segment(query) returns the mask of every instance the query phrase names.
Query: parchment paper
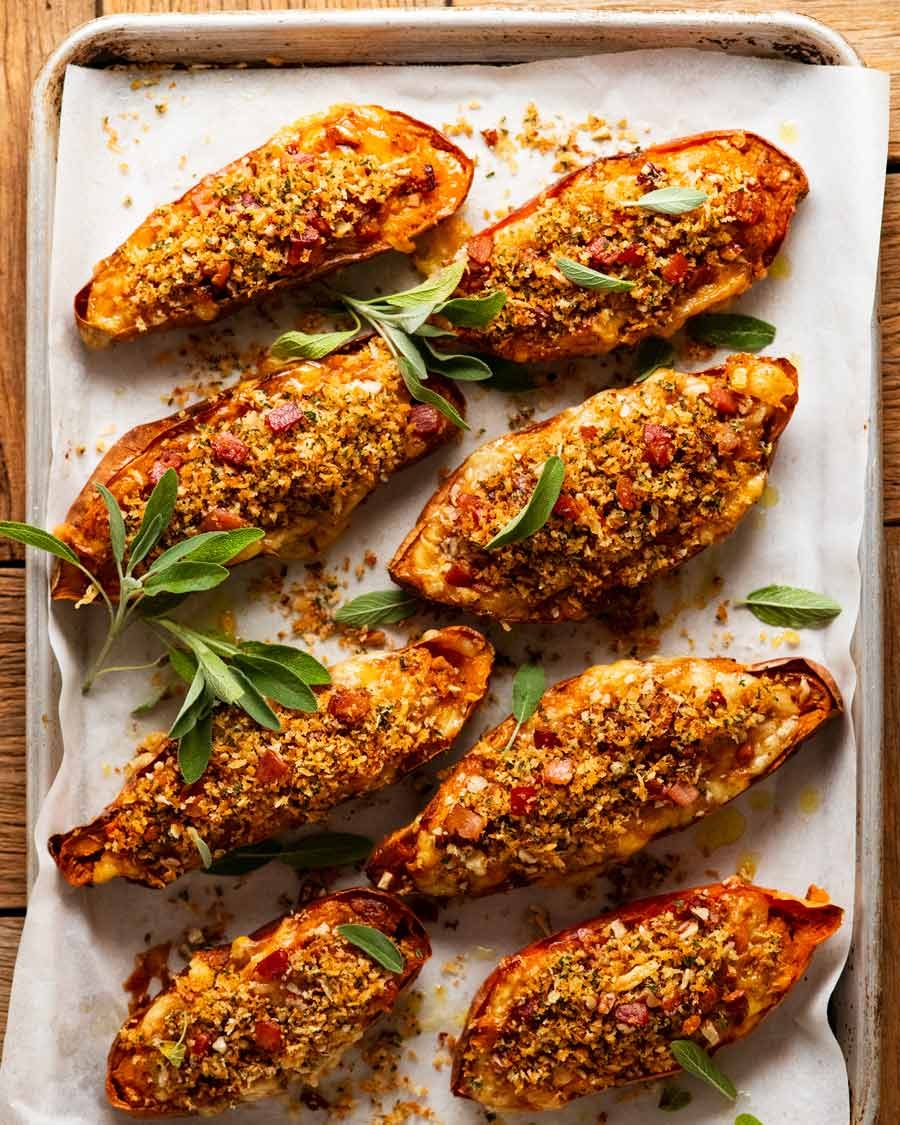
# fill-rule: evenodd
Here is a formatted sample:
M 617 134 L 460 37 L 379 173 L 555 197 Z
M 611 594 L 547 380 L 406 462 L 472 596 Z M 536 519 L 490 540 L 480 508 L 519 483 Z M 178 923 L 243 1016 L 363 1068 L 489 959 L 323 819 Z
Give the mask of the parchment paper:
M 888 81 L 882 74 L 665 50 L 505 67 L 383 68 L 163 73 L 148 87 L 130 73 L 69 68 L 63 103 L 55 218 L 49 355 L 55 440 L 46 526 L 59 522 L 100 454 L 129 427 L 168 412 L 162 400 L 189 376 L 180 333 L 91 353 L 78 341 L 70 303 L 95 261 L 112 250 L 154 205 L 179 194 L 203 174 L 259 144 L 279 125 L 342 100 L 371 101 L 408 111 L 438 126 L 468 118 L 475 134 L 456 138 L 479 162 L 465 217 L 478 230 L 485 210 L 520 202 L 553 179 L 552 156 L 521 152 L 517 176 L 485 147 L 477 133 L 505 116 L 514 135 L 528 103 L 573 125 L 592 113 L 627 125 L 641 144 L 703 130 L 743 126 L 784 145 L 809 173 L 812 194 L 800 206 L 778 270 L 735 306 L 778 325 L 772 353 L 790 356 L 800 369 L 800 404 L 778 450 L 767 500 L 722 547 L 706 553 L 660 589 L 660 599 L 685 607 L 660 637 L 663 654 L 725 654 L 749 661 L 797 651 L 829 665 L 850 704 L 856 682 L 849 650 L 859 596 L 858 549 L 863 512 L 868 388 L 873 369 L 871 330 L 885 161 Z M 168 724 L 166 709 L 138 722 L 129 711 L 149 694 L 148 673 L 110 676 L 85 698 L 78 689 L 88 654 L 96 650 L 100 612 L 53 606 L 51 635 L 63 682 L 59 713 L 66 758 L 39 817 L 36 844 L 42 863 L 29 908 L 15 979 L 0 1084 L 1 1119 L 26 1125 L 98 1125 L 118 1120 L 102 1096 L 106 1051 L 127 1010 L 121 984 L 140 948 L 205 924 L 218 886 L 223 889 L 229 939 L 281 913 L 298 892 L 295 873 L 274 864 L 242 881 L 194 875 L 164 893 L 123 884 L 75 892 L 60 879 L 46 851 L 47 836 L 93 817 L 121 786 L 121 771 L 140 735 Z M 757 882 L 800 894 L 814 881 L 848 910 L 844 928 L 817 956 L 808 977 L 750 1039 L 718 1056 L 740 1090 L 737 1108 L 685 1077 L 695 1098 L 683 1118 L 696 1123 L 731 1123 L 737 1111 L 753 1112 L 766 1125 L 848 1121 L 845 1062 L 826 1022 L 826 1002 L 845 959 L 851 932 L 855 835 L 855 749 L 850 722 L 834 723 L 781 770 L 705 828 L 682 831 L 654 851 L 681 855 L 664 888 L 702 883 L 755 861 Z M 352 1056 L 322 1091 L 351 1085 L 356 1099 L 349 1121 L 376 1123 L 398 1098 L 447 1123 L 483 1122 L 482 1110 L 448 1095 L 449 1069 L 435 1066 L 439 1033 L 458 1033 L 468 1001 L 497 959 L 538 936 L 532 906 L 555 928 L 598 914 L 607 902 L 607 884 L 597 880 L 575 889 L 524 890 L 451 909 L 429 924 L 435 954 L 418 981 L 420 1033 L 404 1041 L 396 1054 L 408 1084 L 373 1101 L 358 1086 L 370 1074 L 366 1063 Z M 388 585 L 384 565 L 446 467 L 508 426 L 508 415 L 527 402 L 543 417 L 605 385 L 609 368 L 590 362 L 550 390 L 519 400 L 474 389 L 469 395 L 473 435 L 385 486 L 365 505 L 325 563 L 341 573 L 347 596 Z M 829 627 L 790 638 L 732 607 L 727 624 L 716 621 L 716 605 L 774 581 L 830 593 L 845 609 Z M 517 661 L 536 648 L 545 660 L 549 683 L 613 657 L 612 638 L 590 623 L 579 627 L 490 629 L 501 651 Z M 254 563 L 194 611 L 210 624 L 226 606 L 235 609 L 240 635 L 271 640 L 286 623 L 265 599 L 244 599 L 243 588 L 268 568 Z M 406 821 L 423 803 L 422 786 L 409 782 L 333 815 L 329 825 L 379 836 Z M 658 1086 L 588 1099 L 541 1120 L 636 1125 L 658 1121 Z M 221 348 L 248 340 L 266 343 L 297 317 L 294 297 L 193 334 Z M 481 708 L 455 754 L 508 711 L 509 673 L 496 674 L 493 699 Z M 282 1097 L 235 1112 L 228 1120 L 263 1125 L 296 1114 L 322 1121 L 326 1111 L 289 1109 Z M 393 260 L 346 274 L 362 293 L 406 278 Z M 136 634 L 117 654 L 123 664 L 154 656 L 153 645 Z M 380 560 L 358 583 L 353 570 L 368 547 Z M 333 642 L 316 650 L 330 660 L 346 654 Z M 423 773 L 432 780 L 453 754 Z M 393 1120 L 417 1119 L 401 1106 Z M 352 871 L 342 886 L 364 881 Z

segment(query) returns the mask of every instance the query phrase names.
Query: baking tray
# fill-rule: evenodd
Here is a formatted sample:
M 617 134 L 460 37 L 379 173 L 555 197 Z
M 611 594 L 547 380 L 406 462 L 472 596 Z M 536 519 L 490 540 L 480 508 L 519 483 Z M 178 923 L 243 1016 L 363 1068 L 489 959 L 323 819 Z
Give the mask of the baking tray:
M 426 9 L 112 16 L 91 21 L 71 34 L 49 58 L 34 86 L 29 137 L 27 355 L 27 520 L 44 526 L 51 430 L 47 361 L 49 272 L 60 105 L 66 65 L 99 67 L 134 64 L 235 66 L 448 63 L 510 63 L 657 47 L 687 47 L 815 65 L 862 66 L 862 60 L 842 37 L 819 22 L 793 13 L 470 10 Z M 860 612 L 851 650 L 859 679 L 851 711 L 859 753 L 858 776 L 856 887 L 852 942 L 846 967 L 830 1001 L 830 1019 L 847 1061 L 851 1092 L 851 1125 L 873 1125 L 878 1119 L 880 1065 L 882 796 L 881 759 L 883 713 L 882 623 L 882 496 L 880 416 L 880 337 L 873 309 L 873 366 L 869 380 L 870 418 L 865 517 L 859 555 L 862 582 Z M 28 886 L 37 874 L 34 828 L 38 810 L 61 760 L 62 749 L 55 704 L 59 691 L 58 673 L 48 642 L 48 557 L 28 551 L 26 574 L 27 650 L 27 766 Z

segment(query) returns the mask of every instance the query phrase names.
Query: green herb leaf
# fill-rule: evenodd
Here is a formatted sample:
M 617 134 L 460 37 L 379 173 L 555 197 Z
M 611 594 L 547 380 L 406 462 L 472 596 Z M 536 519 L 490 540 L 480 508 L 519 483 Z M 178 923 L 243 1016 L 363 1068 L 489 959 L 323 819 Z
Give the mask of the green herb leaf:
M 327 685 L 331 683 L 331 677 L 327 668 L 309 654 L 292 646 L 249 641 L 240 643 L 239 652 L 271 660 L 288 668 L 307 685 Z
M 512 710 L 516 723 L 503 752 L 510 751 L 524 722 L 531 718 L 537 709 L 545 689 L 545 677 L 543 668 L 537 665 L 526 664 L 519 667 L 513 681 L 512 698 Z
M 555 263 L 566 278 L 574 284 L 582 288 L 611 291 L 628 291 L 634 287 L 635 282 L 608 276 L 569 258 L 560 256 L 554 259 Z
M 762 1125 L 758 1118 L 751 1114 L 746 1113 L 742 1113 L 735 1119 L 735 1125 Z
M 273 660 L 247 653 L 240 653 L 233 659 L 243 674 L 261 695 L 273 699 L 287 708 L 309 712 L 315 712 L 317 708 L 316 696 L 302 679 L 291 669 Z
M 266 865 L 270 862 L 279 858 L 283 849 L 276 840 L 268 840 L 257 844 L 249 845 L 233 850 L 214 862 L 205 872 L 210 875 L 233 876 L 243 876 Z
M 776 335 L 776 328 L 769 323 L 750 316 L 738 314 L 722 314 L 706 313 L 693 318 L 688 322 L 687 329 L 690 336 L 694 339 L 714 346 L 734 348 L 743 351 L 756 352 L 772 343 Z
M 169 686 L 165 685 L 142 703 L 135 707 L 131 712 L 132 717 L 141 717 L 150 713 L 163 701 L 170 696 L 171 690 Z
M 737 601 L 735 605 L 744 605 L 760 620 L 771 626 L 797 629 L 825 624 L 841 613 L 841 606 L 831 598 L 808 590 L 780 585 L 770 585 L 751 592 L 744 601 Z
M 348 941 L 359 948 L 387 970 L 397 973 L 402 972 L 405 964 L 404 956 L 391 939 L 380 931 L 368 925 L 351 923 L 337 926 L 336 931 Z
M 80 566 L 80 561 L 74 551 L 65 543 L 50 533 L 28 524 L 15 521 L 0 521 L 0 535 L 22 544 L 42 550 L 76 566 Z
M 433 406 L 459 428 L 467 431 L 471 429 L 452 404 L 445 399 L 439 394 L 425 387 L 415 372 L 402 358 L 399 365 L 404 382 L 412 398 L 416 400 Z
M 248 527 L 227 531 L 217 531 L 201 533 L 180 541 L 159 556 L 152 562 L 147 571 L 148 575 L 157 573 L 182 560 L 223 565 L 244 551 L 251 544 L 264 537 L 265 532 L 261 529 Z
M 277 715 L 268 704 L 262 694 L 244 671 L 237 668 L 232 668 L 231 673 L 243 688 L 241 695 L 235 703 L 261 726 L 272 731 L 281 731 L 281 724 Z
M 193 653 L 170 647 L 167 651 L 170 666 L 185 683 L 191 684 L 196 674 L 198 665 Z
M 692 1040 L 675 1040 L 670 1045 L 670 1050 L 676 1062 L 687 1072 L 704 1081 L 732 1101 L 736 1098 L 737 1092 L 733 1083 L 714 1063 L 706 1051 Z
M 443 268 L 414 288 L 384 297 L 378 298 L 371 304 L 387 304 L 397 308 L 408 309 L 423 305 L 433 306 L 448 299 L 458 286 L 466 267 L 466 258 L 462 257 L 458 260 Z
M 182 1030 L 181 1035 L 178 1041 L 165 1041 L 161 1042 L 158 1048 L 160 1052 L 169 1063 L 177 1069 L 183 1064 L 186 1052 L 184 1042 L 189 1021 L 186 1017 Z
M 656 337 L 648 337 L 639 344 L 635 354 L 634 380 L 635 384 L 643 382 L 659 368 L 667 368 L 672 365 L 674 358 L 674 351 L 669 341 Z
M 452 380 L 467 381 L 485 381 L 492 377 L 491 367 L 477 355 L 441 353 L 426 343 L 431 358 L 427 360 L 428 371 L 434 371 Z
M 333 616 L 334 621 L 356 628 L 371 627 L 386 624 L 393 624 L 406 619 L 417 611 L 419 603 L 416 597 L 401 588 L 372 592 L 358 596 L 338 609 Z
M 619 205 L 626 207 L 636 207 L 670 215 L 679 215 L 696 209 L 706 202 L 708 197 L 706 193 L 695 189 L 680 187 L 668 187 L 654 190 L 644 195 L 639 200 L 629 201 Z
M 532 495 L 525 507 L 490 540 L 485 545 L 485 549 L 491 550 L 524 539 L 538 531 L 547 521 L 559 497 L 565 474 L 564 462 L 557 456 L 553 455 L 545 462 L 539 479 Z
M 426 338 L 434 338 L 445 337 L 456 338 L 453 332 L 439 328 L 430 324 L 423 323 L 412 333 L 416 336 Z
M 212 858 L 210 850 L 208 846 L 195 827 L 189 826 L 186 830 L 186 834 L 194 844 L 200 856 L 202 865 L 205 869 L 209 869 L 212 864 Z
M 195 725 L 201 709 L 198 705 L 201 701 L 206 685 L 202 670 L 197 664 L 188 690 L 180 710 L 168 732 L 169 737 L 175 739 L 180 738 Z
M 692 1096 L 689 1091 L 671 1084 L 666 1084 L 661 1091 L 658 1103 L 658 1109 L 669 1112 L 675 1112 L 687 1106 L 692 1100 Z
M 309 869 L 317 869 L 340 866 L 366 859 L 374 846 L 372 840 L 364 836 L 348 833 L 330 833 L 326 832 L 306 837 L 285 848 L 278 857 L 279 861 L 296 868 Z
M 188 784 L 192 784 L 202 776 L 208 765 L 212 752 L 211 713 L 207 712 L 199 717 L 195 725 L 185 732 L 180 741 L 178 755 L 179 765 L 184 781 Z
M 216 587 L 228 578 L 229 572 L 226 567 L 211 563 L 186 561 L 175 563 L 160 572 L 147 576 L 143 582 L 143 588 L 148 596 L 163 593 L 181 594 L 208 590 Z
M 524 393 L 536 389 L 537 384 L 526 369 L 512 362 L 487 356 L 486 361 L 490 366 L 492 374 L 491 379 L 483 382 L 482 387 L 489 390 L 493 390 L 505 393 Z
M 389 345 L 403 370 L 404 362 L 420 382 L 427 379 L 427 368 L 424 358 L 414 342 L 402 329 L 393 326 L 377 320 L 372 322 L 375 327 Z
M 108 488 L 97 482 L 94 486 L 100 494 L 107 509 L 109 521 L 109 537 L 113 556 L 120 571 L 124 556 L 126 535 L 124 519 L 117 501 Z
M 458 327 L 484 327 L 501 311 L 507 300 L 506 294 L 499 290 L 484 297 L 478 298 L 455 298 L 439 306 L 435 311 Z
M 163 619 L 158 623 L 177 636 L 189 647 L 196 657 L 207 685 L 212 693 L 223 702 L 230 704 L 236 703 L 244 692 L 244 688 L 230 671 L 222 659 L 212 648 L 217 642 L 212 638 L 204 638 L 192 630 L 167 620 Z M 238 651 L 237 646 L 227 645 L 231 655 Z
M 319 334 L 308 334 L 298 331 L 289 331 L 278 337 L 270 347 L 270 354 L 276 359 L 284 361 L 298 359 L 319 360 L 346 345 L 356 336 L 360 328 L 359 319 L 351 312 L 355 323 L 352 329 L 344 331 L 337 331 Z
M 130 545 L 129 554 L 129 572 L 151 551 L 158 541 L 162 533 L 171 521 L 177 497 L 179 478 L 174 469 L 169 468 L 163 474 L 151 493 L 145 507 L 141 524 Z

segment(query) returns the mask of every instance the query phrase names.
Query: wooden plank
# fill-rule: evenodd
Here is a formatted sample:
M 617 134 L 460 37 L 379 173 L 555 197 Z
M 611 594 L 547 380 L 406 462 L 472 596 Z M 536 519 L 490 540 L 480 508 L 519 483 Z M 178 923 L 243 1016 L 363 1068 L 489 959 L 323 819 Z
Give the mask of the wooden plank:
M 885 682 L 886 698 L 884 743 L 883 747 L 884 815 L 883 940 L 882 1065 L 882 1100 L 880 1120 L 884 1125 L 900 1121 L 900 984 L 900 962 L 897 936 L 900 932 L 900 697 L 896 689 L 900 667 L 900 527 L 885 528 Z
M 881 321 L 883 360 L 883 393 L 884 517 L 886 522 L 900 523 L 900 172 L 887 176 L 884 218 L 881 249 Z
M 15 960 L 24 919 L 19 917 L 0 918 L 0 1044 L 5 1036 L 9 996 Z
M 3 280 L 4 299 L 0 303 L 0 436 L 0 519 L 22 518 L 24 499 L 24 371 L 25 217 L 28 114 L 32 83 L 48 54 L 70 30 L 94 16 L 94 0 L 48 0 L 26 16 L 22 4 L 0 4 L 0 40 L 3 44 L 3 62 L 0 71 L 0 162 L 4 171 L 0 196 L 0 276 Z M 0 558 L 21 557 L 22 551 L 1 542 Z
M 23 906 L 26 897 L 25 874 L 25 675 L 24 568 L 0 568 L 0 708 L 0 908 Z

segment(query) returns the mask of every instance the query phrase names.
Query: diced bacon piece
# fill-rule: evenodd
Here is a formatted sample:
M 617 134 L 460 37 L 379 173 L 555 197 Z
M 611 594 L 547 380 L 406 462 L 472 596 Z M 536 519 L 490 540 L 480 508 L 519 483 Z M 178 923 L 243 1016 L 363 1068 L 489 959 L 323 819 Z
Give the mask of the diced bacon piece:
M 331 695 L 328 702 L 328 713 L 338 720 L 342 725 L 353 727 L 362 725 L 370 713 L 372 704 L 370 693 L 365 688 L 353 689 L 337 688 Z
M 198 185 L 190 194 L 191 203 L 196 213 L 201 216 L 205 216 L 219 205 L 219 200 L 213 195 L 211 190 L 204 185 Z
M 231 261 L 225 260 L 219 264 L 210 277 L 210 281 L 213 286 L 217 288 L 224 287 L 232 271 L 232 265 Z
M 575 498 L 567 494 L 563 493 L 558 498 L 553 508 L 553 513 L 560 516 L 565 519 L 574 520 L 578 515 L 580 510 L 580 506 Z
M 587 246 L 587 252 L 589 263 L 593 268 L 610 266 L 616 262 L 617 252 L 605 237 L 599 236 Z
M 457 587 L 470 587 L 474 584 L 475 578 L 475 572 L 469 564 L 461 560 L 456 560 L 450 566 L 445 574 L 445 580 L 449 585 Z
M 645 261 L 646 255 L 646 250 L 640 244 L 632 243 L 622 248 L 617 254 L 615 260 L 615 264 L 624 265 L 639 266 Z
M 490 128 L 480 130 L 481 135 L 484 142 L 489 148 L 494 148 L 497 144 L 499 140 L 499 134 L 497 129 Z
M 703 264 L 690 270 L 685 279 L 685 287 L 692 292 L 714 281 L 716 276 L 716 272 L 712 265 L 707 264 Z
M 269 1053 L 276 1053 L 283 1048 L 284 1042 L 281 1030 L 277 1023 L 267 1020 L 256 1020 L 254 1027 L 254 1039 L 259 1048 Z
M 300 406 L 293 402 L 287 402 L 273 409 L 266 414 L 265 419 L 267 427 L 274 433 L 281 433 L 290 429 L 305 419 L 305 412 Z
M 300 166 L 305 166 L 315 162 L 316 157 L 312 154 L 307 153 L 299 150 L 295 144 L 288 144 L 285 150 L 288 154 L 293 162 Z
M 456 497 L 455 505 L 458 511 L 470 513 L 475 528 L 481 526 L 484 509 L 484 502 L 481 497 L 473 493 L 462 492 Z
M 177 471 L 183 464 L 183 460 L 181 456 L 173 452 L 165 453 L 153 463 L 148 473 L 148 479 L 154 487 L 159 481 L 168 469 L 173 469 Z
M 737 222 L 747 224 L 754 224 L 762 218 L 765 209 L 763 201 L 759 195 L 753 191 L 747 188 L 729 193 L 726 197 L 725 202 L 726 212 L 734 218 Z
M 513 815 L 518 816 L 527 815 L 531 810 L 537 797 L 538 792 L 537 787 L 526 785 L 513 787 L 510 792 L 510 810 Z
M 710 403 L 719 415 L 733 416 L 737 414 L 739 409 L 739 399 L 735 392 L 729 388 L 719 385 L 714 385 L 709 392 Z
M 726 705 L 726 698 L 720 689 L 714 688 L 707 698 L 707 704 L 711 707 L 716 708 L 720 708 Z
M 486 822 L 482 816 L 465 806 L 457 804 L 453 807 L 444 820 L 444 827 L 449 833 L 465 840 L 477 840 L 483 832 Z
M 754 748 L 752 743 L 748 741 L 742 744 L 735 752 L 735 760 L 740 764 L 745 765 L 752 761 L 754 754 Z
M 682 1001 L 682 996 L 680 992 L 676 992 L 662 999 L 661 1006 L 666 1013 L 671 1013 L 679 1007 Z
M 443 426 L 442 416 L 436 408 L 427 404 L 416 404 L 411 407 L 409 414 L 410 425 L 416 436 L 423 438 L 429 438 L 440 432 Z
M 492 235 L 486 234 L 481 234 L 471 238 L 467 244 L 468 258 L 470 262 L 480 265 L 485 265 L 490 261 L 493 249 L 493 239 Z
M 733 457 L 742 446 L 742 437 L 729 423 L 719 423 L 713 431 L 713 439 L 720 457 Z
M 586 426 L 581 426 L 579 431 L 582 438 L 588 441 L 593 440 L 597 435 L 598 431 L 597 427 L 590 425 Z
M 691 267 L 688 259 L 680 252 L 675 252 L 666 262 L 662 268 L 661 272 L 664 279 L 671 284 L 677 284 L 684 280 Z
M 618 477 L 616 484 L 616 498 L 621 508 L 626 511 L 633 511 L 639 508 L 641 502 L 635 488 L 632 478 L 624 474 Z
M 556 747 L 560 745 L 560 740 L 556 732 L 545 728 L 539 728 L 534 731 L 533 736 L 533 742 L 535 747 L 539 749 L 550 748 Z
M 437 181 L 434 169 L 431 164 L 424 164 L 422 173 L 417 175 L 413 175 L 408 178 L 403 186 L 401 194 L 428 193 L 434 190 L 437 185 Z
M 280 755 L 274 750 L 268 748 L 258 761 L 256 773 L 256 780 L 262 784 L 267 784 L 280 780 L 290 772 L 290 767 Z
M 699 1006 L 702 1013 L 706 1014 L 712 1011 L 719 1002 L 721 995 L 720 990 L 714 986 L 710 986 L 704 990 L 699 999 Z
M 236 467 L 244 465 L 249 457 L 249 448 L 243 441 L 228 431 L 223 431 L 212 437 L 212 452 L 216 459 Z
M 212 1040 L 210 1036 L 203 1032 L 199 1031 L 192 1034 L 187 1040 L 187 1053 L 190 1058 L 201 1059 L 205 1057 L 209 1052 Z
M 258 977 L 264 980 L 273 980 L 281 978 L 286 975 L 290 968 L 290 958 L 287 950 L 282 948 L 274 951 L 262 959 L 256 966 L 255 972 Z
M 218 531 L 228 531 L 247 526 L 246 521 L 238 514 L 224 508 L 216 508 L 207 513 L 200 525 L 199 530 L 203 532 Z
M 652 423 L 647 423 L 644 428 L 643 435 L 646 461 L 654 468 L 661 469 L 668 467 L 672 463 L 674 433 L 667 427 Z
M 676 782 L 666 787 L 664 795 L 676 805 L 683 808 L 690 807 L 700 796 L 699 790 L 693 784 L 685 782 Z
M 646 1026 L 650 1018 L 649 1008 L 645 1003 L 637 1001 L 617 1005 L 614 1014 L 617 1022 L 631 1026 L 638 1027 Z
M 567 785 L 571 780 L 574 774 L 574 767 L 572 761 L 566 757 L 548 761 L 545 765 L 543 771 L 543 778 L 547 783 L 557 785 Z

